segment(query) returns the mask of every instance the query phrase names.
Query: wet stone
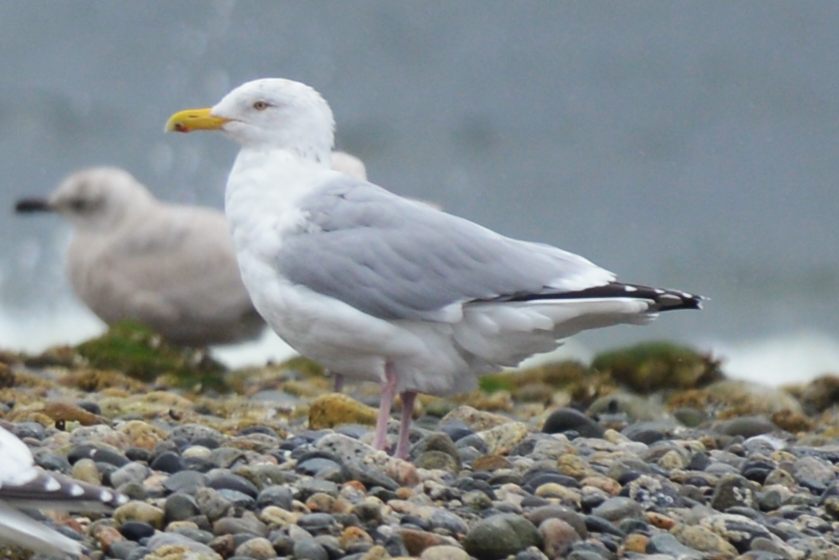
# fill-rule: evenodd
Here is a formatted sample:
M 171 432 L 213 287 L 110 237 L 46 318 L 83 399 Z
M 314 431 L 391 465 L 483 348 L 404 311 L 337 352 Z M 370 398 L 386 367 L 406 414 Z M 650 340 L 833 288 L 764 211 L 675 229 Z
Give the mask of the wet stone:
M 584 414 L 572 408 L 560 408 L 551 413 L 546 420 L 541 431 L 548 434 L 561 433 L 569 431 L 573 431 L 584 437 L 589 437 L 598 438 L 602 437 L 605 431 L 599 424 Z
M 734 474 L 724 476 L 717 484 L 710 502 L 710 506 L 716 510 L 724 512 L 733 507 L 739 506 L 752 507 L 756 507 L 755 495 L 758 487 L 754 483 L 739 475 Z
M 469 554 L 481 560 L 498 560 L 511 554 L 515 554 L 531 546 L 541 546 L 543 542 L 542 534 L 531 523 L 520 516 L 512 514 L 502 514 L 487 518 L 477 523 L 467 534 L 464 543 L 464 547 Z
M 608 500 L 593 510 L 591 514 L 613 522 L 619 521 L 627 518 L 646 519 L 643 507 L 632 499 L 625 497 L 615 497 Z

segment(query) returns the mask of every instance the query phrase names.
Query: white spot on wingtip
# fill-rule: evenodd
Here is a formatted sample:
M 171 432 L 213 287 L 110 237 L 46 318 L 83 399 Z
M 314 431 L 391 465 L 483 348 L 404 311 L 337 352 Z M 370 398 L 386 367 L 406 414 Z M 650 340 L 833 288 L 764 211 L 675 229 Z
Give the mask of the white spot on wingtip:
M 71 496 L 76 497 L 84 495 L 84 491 L 83 487 L 77 484 L 72 484 L 69 489 L 69 492 Z
M 103 502 L 110 502 L 114 498 L 113 494 L 109 491 L 103 489 L 100 493 L 99 499 Z
M 655 293 L 661 295 L 665 293 L 665 290 L 661 289 L 654 289 Z
M 62 485 L 58 480 L 53 477 L 48 477 L 44 483 L 44 488 L 46 491 L 53 492 L 61 489 Z
M 623 287 L 626 292 L 634 292 L 638 291 L 636 287 L 627 285 Z

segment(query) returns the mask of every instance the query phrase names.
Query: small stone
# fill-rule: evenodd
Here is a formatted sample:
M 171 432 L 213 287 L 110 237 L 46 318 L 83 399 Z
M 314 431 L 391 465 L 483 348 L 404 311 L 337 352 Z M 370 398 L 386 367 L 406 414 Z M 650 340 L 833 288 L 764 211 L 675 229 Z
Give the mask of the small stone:
M 490 454 L 508 454 L 530 431 L 528 425 L 522 422 L 510 422 L 485 431 L 478 432 L 477 434 L 487 445 Z
M 319 543 L 313 539 L 306 539 L 295 542 L 293 548 L 293 555 L 296 560 L 329 560 L 328 554 L 325 548 Z
M 663 514 L 655 512 L 648 511 L 646 514 L 647 519 L 651 525 L 660 529 L 669 530 L 675 526 L 676 522 L 673 518 Z
M 639 533 L 633 533 L 628 535 L 624 541 L 624 549 L 628 552 L 632 552 L 641 554 L 645 554 L 649 539 L 646 535 Z
M 200 512 L 212 522 L 228 514 L 232 510 L 233 505 L 219 494 L 216 489 L 203 487 L 199 489 L 195 495 L 195 500 Z
M 420 556 L 424 550 L 430 547 L 449 544 L 456 544 L 453 540 L 432 532 L 403 528 L 399 528 L 397 531 L 403 542 L 410 556 Z
M 684 545 L 701 552 L 720 554 L 728 556 L 736 556 L 738 553 L 736 548 L 720 536 L 701 526 L 692 526 L 679 524 L 670 531 Z
M 745 507 L 756 507 L 755 496 L 757 485 L 740 475 L 734 474 L 723 476 L 717 484 L 710 502 L 710 506 L 719 511 L 723 512 L 732 507 L 740 506 Z
M 668 533 L 656 533 L 649 538 L 646 549 L 647 554 L 665 554 L 672 557 L 684 560 L 700 560 L 703 556 L 700 552 L 693 549 L 682 544 L 672 535 Z
M 475 524 L 466 536 L 464 543 L 464 547 L 469 554 L 481 560 L 498 560 L 512 554 L 515 554 L 531 546 L 541 546 L 543 542 L 543 537 L 532 523 L 517 514 L 500 514 L 485 519 Z
M 176 493 L 169 496 L 164 503 L 165 518 L 167 522 L 186 520 L 200 514 L 201 512 L 194 498 L 184 493 Z
M 586 415 L 573 408 L 566 407 L 557 409 L 548 416 L 542 428 L 542 432 L 552 434 L 573 431 L 584 437 L 601 438 L 605 431 L 603 427 Z
M 538 529 L 543 538 L 543 550 L 549 558 L 557 558 L 564 557 L 574 543 L 580 540 L 580 537 L 572 526 L 561 519 L 549 518 L 540 525 Z
M 359 543 L 368 544 L 372 546 L 374 542 L 371 536 L 365 531 L 359 527 L 350 526 L 345 529 L 338 538 L 339 545 L 345 550 L 347 550 Z
M 272 544 L 268 539 L 262 537 L 258 537 L 247 540 L 235 549 L 235 555 L 242 556 L 259 560 L 268 560 L 276 557 L 276 553 Z
M 473 471 L 487 471 L 491 472 L 502 469 L 507 469 L 512 467 L 512 463 L 504 457 L 499 455 L 484 455 L 475 459 L 471 464 Z
M 586 459 L 578 455 L 568 454 L 562 454 L 557 460 L 557 468 L 562 474 L 581 480 L 587 477 L 598 476 L 599 473 L 591 467 Z
M 228 534 L 233 535 L 245 533 L 249 533 L 259 536 L 267 537 L 269 528 L 250 512 L 246 512 L 241 518 L 227 517 L 222 517 L 213 524 L 213 533 L 218 536 Z
M 420 556 L 421 560 L 469 560 L 469 554 L 461 548 L 449 545 L 440 545 L 427 548 Z
M 317 398 L 309 406 L 309 427 L 313 430 L 318 430 L 330 428 L 345 424 L 359 424 L 371 426 L 376 424 L 377 416 L 377 410 L 361 403 L 347 395 L 339 393 L 330 393 Z
M 511 422 L 511 419 L 503 415 L 490 412 L 481 411 L 469 406 L 464 405 L 458 407 L 450 412 L 440 420 L 440 425 L 444 425 L 455 420 L 461 421 L 475 432 L 483 431 Z
M 101 478 L 95 462 L 92 459 L 84 458 L 77 461 L 73 466 L 71 474 L 74 478 L 92 485 L 101 485 Z
M 157 529 L 163 529 L 165 515 L 163 510 L 143 502 L 135 501 L 131 501 L 116 509 L 112 515 L 119 525 L 129 521 L 137 521 L 149 524 Z
M 414 463 L 417 468 L 426 469 L 438 469 L 447 471 L 453 473 L 459 472 L 460 468 L 460 459 L 459 455 L 453 456 L 441 451 L 432 450 L 426 451 L 420 454 L 415 458 Z
M 592 511 L 592 514 L 602 517 L 610 521 L 616 522 L 628 518 L 642 519 L 646 520 L 645 512 L 641 505 L 630 498 L 622 497 L 615 497 L 607 500 Z

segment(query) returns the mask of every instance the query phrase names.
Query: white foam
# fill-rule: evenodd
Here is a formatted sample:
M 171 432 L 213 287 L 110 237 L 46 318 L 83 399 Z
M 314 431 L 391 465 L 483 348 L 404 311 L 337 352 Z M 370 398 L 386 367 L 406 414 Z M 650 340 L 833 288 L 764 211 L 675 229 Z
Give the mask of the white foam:
M 723 358 L 722 369 L 731 377 L 775 386 L 798 383 L 805 383 L 821 375 L 828 373 L 839 374 L 839 339 L 820 331 L 808 330 L 775 335 L 763 338 L 730 342 L 718 342 L 710 344 L 716 357 Z

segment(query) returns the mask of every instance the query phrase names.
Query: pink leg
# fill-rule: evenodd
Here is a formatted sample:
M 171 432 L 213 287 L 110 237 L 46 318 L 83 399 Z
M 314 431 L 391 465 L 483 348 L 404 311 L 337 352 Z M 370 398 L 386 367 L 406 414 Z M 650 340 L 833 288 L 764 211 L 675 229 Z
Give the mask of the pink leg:
M 345 379 L 343 374 L 339 373 L 334 373 L 333 371 L 332 375 L 334 379 L 334 392 L 341 393 L 343 388 Z
M 413 391 L 407 391 L 400 394 L 402 405 L 399 439 L 397 447 L 394 456 L 403 459 L 407 459 L 410 442 L 409 438 L 412 419 L 412 415 L 414 408 L 414 404 L 417 393 Z
M 397 380 L 395 372 L 391 363 L 387 362 L 385 366 L 385 380 L 381 388 L 381 399 L 374 440 L 373 447 L 379 450 L 385 450 L 387 442 L 387 426 L 393 401 L 395 397 Z

